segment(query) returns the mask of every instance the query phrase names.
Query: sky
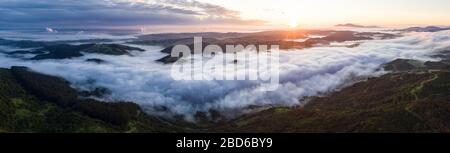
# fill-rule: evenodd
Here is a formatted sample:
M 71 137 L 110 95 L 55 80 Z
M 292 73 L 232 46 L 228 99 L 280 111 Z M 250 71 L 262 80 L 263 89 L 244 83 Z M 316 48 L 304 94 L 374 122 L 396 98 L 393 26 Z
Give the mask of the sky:
M 179 28 L 208 30 L 215 29 L 226 29 L 240 28 L 244 29 L 298 26 L 299 27 L 331 26 L 336 24 L 351 23 L 366 25 L 391 26 L 412 25 L 450 25 L 450 0 L 444 0 L 323 0 L 194 0 L 50 0 L 0 0 L 0 28 L 43 28 L 47 27 L 60 28 L 113 28 L 164 29 L 175 29 Z

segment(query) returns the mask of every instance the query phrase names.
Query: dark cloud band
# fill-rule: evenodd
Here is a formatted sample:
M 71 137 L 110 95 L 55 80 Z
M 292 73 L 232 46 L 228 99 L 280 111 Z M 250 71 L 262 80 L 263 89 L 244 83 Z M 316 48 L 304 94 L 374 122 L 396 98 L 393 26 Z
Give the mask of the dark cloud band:
M 75 1 L 69 0 L 36 1 L 34 0 L 6 0 L 0 4 L 0 13 L 2 16 L 0 19 L 0 27 L 40 27 L 44 26 L 65 27 L 90 27 L 113 26 L 161 25 L 170 24 L 187 24 L 191 25 L 200 24 L 247 24 L 262 23 L 254 21 L 244 20 L 239 17 L 239 12 L 227 9 L 227 8 L 217 5 L 195 1 L 169 0 L 142 1 L 120 0 L 79 0 Z

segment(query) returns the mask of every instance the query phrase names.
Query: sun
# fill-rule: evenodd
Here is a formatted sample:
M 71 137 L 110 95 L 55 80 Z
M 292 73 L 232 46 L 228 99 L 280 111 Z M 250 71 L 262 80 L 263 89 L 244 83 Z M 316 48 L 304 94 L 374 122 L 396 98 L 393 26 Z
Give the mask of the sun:
M 296 18 L 291 18 L 289 22 L 289 26 L 292 28 L 298 27 L 299 23 L 298 25 L 298 22 Z

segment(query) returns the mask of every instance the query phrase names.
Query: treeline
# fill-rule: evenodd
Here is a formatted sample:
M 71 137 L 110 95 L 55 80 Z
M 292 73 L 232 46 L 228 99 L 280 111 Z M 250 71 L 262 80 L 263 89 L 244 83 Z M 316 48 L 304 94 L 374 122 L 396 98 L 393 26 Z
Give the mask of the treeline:
M 77 110 L 91 117 L 99 119 L 104 121 L 110 123 L 117 125 L 126 125 L 132 119 L 137 116 L 140 111 L 140 107 L 137 105 L 133 103 L 127 102 L 122 102 L 108 103 L 100 102 L 90 99 L 82 101 L 80 101 L 73 107 Z
M 43 99 L 49 101 L 54 102 L 58 105 L 62 107 L 66 107 L 74 105 L 77 101 L 78 96 L 76 90 L 70 87 L 70 83 L 61 78 L 46 75 L 32 72 L 25 67 L 11 67 L 11 71 L 14 76 L 21 85 L 34 94 Z

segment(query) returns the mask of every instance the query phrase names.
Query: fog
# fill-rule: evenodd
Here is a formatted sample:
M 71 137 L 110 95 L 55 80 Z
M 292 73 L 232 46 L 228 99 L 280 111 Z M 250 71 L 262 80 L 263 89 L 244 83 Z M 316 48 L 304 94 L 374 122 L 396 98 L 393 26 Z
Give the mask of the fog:
M 8 68 L 12 66 L 26 66 L 37 72 L 63 77 L 72 83 L 73 87 L 82 90 L 91 90 L 97 87 L 104 87 L 111 90 L 111 94 L 97 98 L 107 101 L 129 101 L 137 103 L 146 109 L 148 113 L 163 115 L 183 114 L 188 119 L 192 119 L 192 115 L 199 111 L 207 111 L 211 109 L 237 113 L 223 113 L 231 118 L 240 113 L 245 113 L 249 107 L 260 106 L 294 106 L 306 104 L 301 99 L 310 96 L 314 96 L 333 91 L 357 81 L 361 81 L 368 77 L 377 76 L 386 73 L 380 66 L 398 58 L 404 58 L 424 60 L 439 60 L 429 57 L 435 53 L 450 47 L 450 30 L 432 33 L 407 33 L 404 37 L 388 40 L 375 40 L 365 41 L 359 46 L 354 48 L 338 47 L 316 47 L 302 50 L 280 51 L 280 85 L 276 90 L 264 92 L 259 89 L 261 81 L 223 81 L 219 80 L 205 81 L 176 81 L 170 76 L 171 64 L 165 65 L 154 61 L 166 55 L 159 52 L 162 48 L 155 46 L 128 45 L 145 49 L 145 52 L 133 52 L 133 56 L 115 56 L 92 54 L 86 54 L 82 57 L 72 59 L 31 61 L 19 59 L 0 54 L 0 67 Z M 91 58 L 105 59 L 105 64 L 97 64 L 84 61 Z M 155 108 L 166 107 L 166 111 L 159 111 Z

